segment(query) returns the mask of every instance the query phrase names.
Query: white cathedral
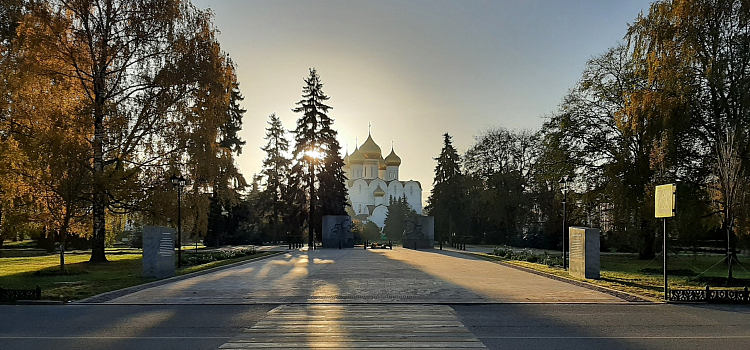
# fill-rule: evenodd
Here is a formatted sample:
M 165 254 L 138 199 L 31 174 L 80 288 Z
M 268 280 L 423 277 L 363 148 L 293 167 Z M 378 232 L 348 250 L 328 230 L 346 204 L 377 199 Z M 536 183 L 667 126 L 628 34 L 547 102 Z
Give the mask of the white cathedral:
M 383 158 L 381 149 L 372 139 L 369 133 L 367 140 L 350 155 L 346 154 L 344 160 L 344 170 L 348 179 L 347 183 L 348 195 L 355 219 L 372 222 L 382 229 L 388 211 L 387 207 L 391 198 L 397 199 L 405 196 L 408 204 L 415 210 L 417 214 L 422 214 L 422 191 L 421 184 L 417 181 L 412 180 L 404 181 L 399 181 L 399 168 L 401 160 L 392 149 L 389 155 Z

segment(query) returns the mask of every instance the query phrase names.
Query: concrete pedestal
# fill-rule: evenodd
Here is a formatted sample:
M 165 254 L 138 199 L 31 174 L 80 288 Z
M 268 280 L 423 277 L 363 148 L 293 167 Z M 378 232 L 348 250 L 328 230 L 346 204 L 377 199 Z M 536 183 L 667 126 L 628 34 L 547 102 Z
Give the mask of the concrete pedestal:
M 347 215 L 328 215 L 322 217 L 322 246 L 325 248 L 354 248 L 354 237 L 351 231 L 352 224 L 351 217 Z
M 434 240 L 434 217 L 424 216 L 419 216 L 412 220 L 406 220 L 406 228 L 402 237 L 402 243 L 404 248 L 415 249 L 432 249 Z
M 590 279 L 600 279 L 600 229 L 581 227 L 569 227 L 569 274 L 574 277 Z
M 154 277 L 159 279 L 175 276 L 175 230 L 170 228 L 163 227 L 145 226 L 143 229 L 143 248 L 142 273 L 144 277 Z

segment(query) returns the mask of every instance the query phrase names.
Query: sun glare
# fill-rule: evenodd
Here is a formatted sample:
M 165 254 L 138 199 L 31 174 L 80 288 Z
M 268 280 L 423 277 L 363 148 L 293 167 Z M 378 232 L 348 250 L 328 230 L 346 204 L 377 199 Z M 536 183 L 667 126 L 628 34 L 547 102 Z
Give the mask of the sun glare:
M 312 149 L 314 150 L 309 150 L 305 151 L 305 155 L 314 159 L 323 159 L 324 157 L 323 153 L 321 150 L 317 149 Z

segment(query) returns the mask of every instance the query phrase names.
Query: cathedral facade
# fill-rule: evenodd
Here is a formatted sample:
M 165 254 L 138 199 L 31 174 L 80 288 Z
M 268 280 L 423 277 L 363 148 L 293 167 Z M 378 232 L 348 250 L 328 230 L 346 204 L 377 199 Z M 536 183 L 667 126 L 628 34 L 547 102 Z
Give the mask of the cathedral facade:
M 382 228 L 388 211 L 387 207 L 391 198 L 397 199 L 405 197 L 407 202 L 418 214 L 422 215 L 422 190 L 420 182 L 412 180 L 404 181 L 399 180 L 399 168 L 402 160 L 397 156 L 392 148 L 390 153 L 383 159 L 381 149 L 372 139 L 369 134 L 367 140 L 350 155 L 347 153 L 344 159 L 345 164 L 343 168 L 348 178 L 347 185 L 349 201 L 353 212 L 354 218 L 363 221 L 371 221 Z

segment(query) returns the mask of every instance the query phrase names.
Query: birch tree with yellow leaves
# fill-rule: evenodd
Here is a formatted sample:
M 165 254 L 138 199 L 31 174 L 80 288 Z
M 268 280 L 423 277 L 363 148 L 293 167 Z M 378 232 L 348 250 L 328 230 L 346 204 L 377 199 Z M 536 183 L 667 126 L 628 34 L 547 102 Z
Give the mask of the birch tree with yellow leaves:
M 243 143 L 238 136 L 244 111 L 239 105 L 241 99 L 234 64 L 218 43 L 211 12 L 196 9 L 189 1 L 105 0 L 42 0 L 25 2 L 7 62 L 10 66 L 35 65 L 34 70 L 8 69 L 19 84 L 7 86 L 9 118 L 29 125 L 29 135 L 43 140 L 50 148 L 36 148 L 40 160 L 71 159 L 54 164 L 78 179 L 74 192 L 85 201 L 85 217 L 89 220 L 93 245 L 91 262 L 105 262 L 106 215 L 136 211 L 147 213 L 154 224 L 165 224 L 175 211 L 176 197 L 168 179 L 177 172 L 190 180 L 185 199 L 189 211 L 208 204 L 208 193 L 234 199 L 246 183 L 234 164 L 234 158 L 241 150 Z M 22 101 L 24 91 L 33 90 L 32 83 L 19 77 L 24 74 L 34 74 L 33 79 L 49 89 L 34 90 L 47 104 L 32 100 Z M 66 177 L 39 163 L 30 162 L 24 172 L 61 179 Z M 57 205 L 49 206 L 47 212 L 59 211 L 64 219 L 66 215 L 78 216 L 63 210 Z M 69 188 L 73 183 L 58 184 L 58 189 Z M 56 106 L 63 110 L 40 108 L 45 105 Z M 54 147 L 55 141 L 65 146 Z

